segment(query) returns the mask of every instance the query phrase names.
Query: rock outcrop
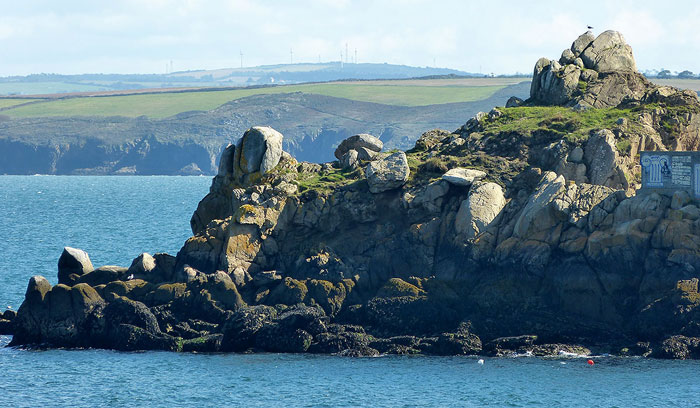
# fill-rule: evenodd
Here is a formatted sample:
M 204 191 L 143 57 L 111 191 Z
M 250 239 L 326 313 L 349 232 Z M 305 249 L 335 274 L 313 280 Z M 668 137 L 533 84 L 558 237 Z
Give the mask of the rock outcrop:
M 335 157 L 339 160 L 348 152 L 352 150 L 358 151 L 362 149 L 366 155 L 366 151 L 375 152 L 380 152 L 383 147 L 383 143 L 377 138 L 368 134 L 358 134 L 342 141 L 334 153 Z
M 646 149 L 700 148 L 698 98 L 677 90 L 648 86 L 635 71 L 630 49 L 618 35 L 610 32 L 595 38 L 589 32 L 575 41 L 558 61 L 538 61 L 532 99 L 519 106 L 480 113 L 455 132 L 429 131 L 407 152 L 377 153 L 382 147 L 363 145 L 363 134 L 339 146 L 336 163 L 299 163 L 280 149 L 282 136 L 269 128 L 251 128 L 237 146 L 229 146 L 222 154 L 220 170 L 191 220 L 193 234 L 174 258 L 166 254 L 140 255 L 129 268 L 98 267 L 75 260 L 88 258 L 74 250 L 58 268 L 65 281 L 52 287 L 45 278 L 33 277 L 17 316 L 3 316 L 0 326 L 14 331 L 13 345 L 45 343 L 54 346 L 195 351 L 250 351 L 336 353 L 341 355 L 418 354 L 558 355 L 603 352 L 672 358 L 699 358 L 700 335 L 700 203 L 688 194 L 635 193 L 637 152 Z M 613 83 L 628 94 L 604 96 Z M 577 108 L 531 107 L 540 97 L 542 105 L 560 104 Z M 597 102 L 613 108 L 595 112 Z M 629 86 L 632 82 L 641 86 L 639 94 Z
M 614 31 L 605 31 L 595 38 L 589 30 L 575 40 L 570 48 L 565 50 L 558 61 L 541 58 L 535 65 L 530 94 L 531 99 L 539 103 L 554 105 L 576 106 L 580 108 L 601 108 L 617 106 L 624 102 L 641 101 L 649 98 L 650 94 L 657 88 L 636 71 L 636 65 L 631 47 L 626 43 L 621 33 Z
M 410 174 L 410 170 L 406 156 L 404 152 L 397 152 L 372 162 L 366 168 L 365 173 L 369 187 L 370 192 L 375 193 L 379 193 L 398 188 L 404 185 L 408 179 Z

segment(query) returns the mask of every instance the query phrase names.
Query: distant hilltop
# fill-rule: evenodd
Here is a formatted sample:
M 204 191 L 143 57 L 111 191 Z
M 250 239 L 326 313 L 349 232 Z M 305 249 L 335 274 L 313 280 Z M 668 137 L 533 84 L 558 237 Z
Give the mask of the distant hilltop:
M 49 74 L 35 74 L 24 76 L 0 77 L 0 95 L 27 95 L 84 92 L 145 89 L 150 88 L 207 87 L 249 86 L 331 81 L 347 79 L 405 79 L 409 78 L 453 76 L 466 77 L 483 77 L 484 75 L 446 68 L 420 67 L 382 63 L 352 63 L 331 62 L 270 65 L 264 66 L 175 72 L 166 74 L 83 74 L 71 75 Z

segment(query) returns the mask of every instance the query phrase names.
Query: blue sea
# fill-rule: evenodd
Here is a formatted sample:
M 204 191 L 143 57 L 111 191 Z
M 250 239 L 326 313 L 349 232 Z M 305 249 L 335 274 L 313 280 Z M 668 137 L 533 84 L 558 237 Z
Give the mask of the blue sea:
M 73 407 L 170 407 L 174 406 L 311 407 L 359 406 L 378 407 L 468 407 L 497 406 L 700 407 L 700 361 L 667 361 L 597 356 L 592 367 L 584 359 L 488 358 L 478 365 L 478 357 L 408 357 L 348 358 L 329 356 L 265 354 L 252 355 L 149 352 L 130 353 L 99 350 L 23 350 L 4 347 L 11 338 L 0 335 L 0 407 L 68 406 Z M 166 177 L 0 176 L 0 309 L 20 307 L 29 277 L 40 273 L 56 284 L 56 265 L 63 246 L 74 246 L 88 251 L 95 266 L 110 264 L 127 266 L 140 252 L 167 252 L 175 255 L 190 234 L 189 219 L 199 200 L 209 191 L 209 177 Z

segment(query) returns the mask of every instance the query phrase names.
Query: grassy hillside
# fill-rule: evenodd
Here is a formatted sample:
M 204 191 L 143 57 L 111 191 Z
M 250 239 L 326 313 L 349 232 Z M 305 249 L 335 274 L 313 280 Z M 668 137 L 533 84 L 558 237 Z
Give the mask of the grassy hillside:
M 9 107 L 16 106 L 22 104 L 37 101 L 34 99 L 0 99 L 0 109 L 11 108 Z
M 509 84 L 521 82 L 523 78 L 506 80 L 499 78 L 492 81 L 481 79 L 450 79 L 418 81 L 363 81 L 294 85 L 262 88 L 181 92 L 167 92 L 148 94 L 91 97 L 76 97 L 61 99 L 47 99 L 23 106 L 4 110 L 2 114 L 15 118 L 54 116 L 121 116 L 132 117 L 145 116 L 156 119 L 168 117 L 186 111 L 207 111 L 218 107 L 227 102 L 254 95 L 274 94 L 298 92 L 343 98 L 357 101 L 379 103 L 396 106 L 423 106 L 439 104 L 480 101 L 488 98 Z M 0 107 L 6 107 L 18 103 L 16 99 L 0 99 Z

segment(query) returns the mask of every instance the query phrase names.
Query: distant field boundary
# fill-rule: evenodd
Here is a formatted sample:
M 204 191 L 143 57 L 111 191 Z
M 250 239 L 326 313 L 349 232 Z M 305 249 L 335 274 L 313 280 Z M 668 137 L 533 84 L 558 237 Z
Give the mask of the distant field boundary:
M 485 99 L 506 87 L 527 81 L 527 78 L 488 78 L 451 77 L 445 78 L 322 82 L 271 86 L 231 87 L 158 88 L 135 90 L 80 92 L 70 94 L 26 95 L 0 98 L 0 113 L 11 118 L 62 116 L 111 116 L 163 118 L 189 111 L 209 111 L 234 100 L 260 94 L 302 93 L 323 95 L 350 100 L 396 106 L 424 106 L 477 101 Z M 26 101 L 26 103 L 13 103 L 17 101 Z
M 148 88 L 129 90 L 92 91 L 80 92 L 45 94 L 13 95 L 0 95 L 0 99 L 66 99 L 80 97 L 103 97 L 171 93 L 208 92 L 247 90 L 283 87 L 294 87 L 308 85 L 331 84 L 369 84 L 380 85 L 394 83 L 398 85 L 419 86 L 430 86 L 427 82 L 443 81 L 466 82 L 471 81 L 476 82 L 471 85 L 455 85 L 459 86 L 491 86 L 495 83 L 511 85 L 532 79 L 528 76 L 518 77 L 478 77 L 457 76 L 445 78 L 427 77 L 397 79 L 347 79 L 331 81 L 308 82 L 293 84 L 280 84 L 222 87 L 184 87 L 162 88 Z M 475 84 L 492 80 L 494 83 L 479 85 Z M 424 85 L 411 85 L 418 82 L 424 82 Z

